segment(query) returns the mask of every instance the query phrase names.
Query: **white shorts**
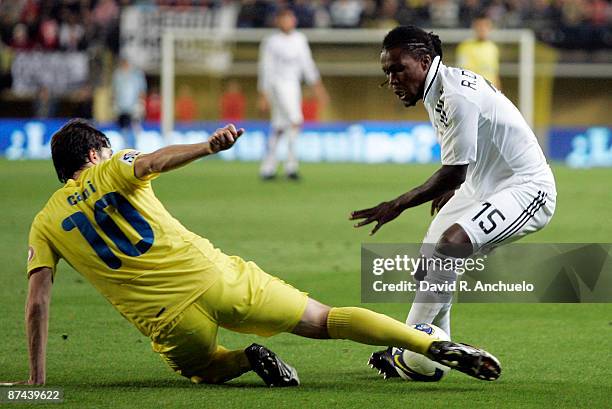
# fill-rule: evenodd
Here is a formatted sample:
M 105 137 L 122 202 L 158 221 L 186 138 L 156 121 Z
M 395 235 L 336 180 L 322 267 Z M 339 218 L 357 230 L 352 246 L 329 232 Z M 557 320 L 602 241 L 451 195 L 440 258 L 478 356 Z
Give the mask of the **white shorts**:
M 530 233 L 536 232 L 548 224 L 554 213 L 556 202 L 556 193 L 554 187 L 533 182 L 528 184 L 512 186 L 504 189 L 483 200 L 468 194 L 468 189 L 463 186 L 455 194 L 444 206 L 432 222 L 424 239 L 424 243 L 429 244 L 437 243 L 442 234 L 452 225 L 457 223 L 466 231 L 473 245 L 474 252 L 485 252 L 502 244 L 514 241 Z M 424 255 L 429 256 L 433 246 L 423 246 Z
M 275 83 L 270 93 L 271 115 L 271 124 L 273 128 L 285 128 L 294 125 L 301 125 L 303 121 L 301 102 L 301 88 L 300 83 L 283 81 Z

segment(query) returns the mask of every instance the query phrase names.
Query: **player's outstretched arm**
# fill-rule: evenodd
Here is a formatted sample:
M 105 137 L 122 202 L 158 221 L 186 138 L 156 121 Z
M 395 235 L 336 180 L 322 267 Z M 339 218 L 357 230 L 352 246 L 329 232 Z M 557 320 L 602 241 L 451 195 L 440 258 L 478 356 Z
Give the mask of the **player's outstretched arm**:
M 241 127 L 238 131 L 232 123 L 222 128 L 217 129 L 209 138 L 206 142 L 196 144 L 178 145 L 167 146 L 149 154 L 140 155 L 135 162 L 134 167 L 135 176 L 139 178 L 145 178 L 148 174 L 166 172 L 181 167 L 197 159 L 226 150 L 232 147 L 240 136 L 245 132 Z
M 30 377 L 28 383 L 31 384 L 41 385 L 45 383 L 46 373 L 46 349 L 48 333 L 48 324 L 52 282 L 52 270 L 46 266 L 33 271 L 30 276 L 28 294 L 25 313 L 26 326 L 28 343 L 30 367 Z
M 353 226 L 357 228 L 377 221 L 377 223 L 369 235 L 374 234 L 385 224 L 399 216 L 404 210 L 438 198 L 442 195 L 455 190 L 465 181 L 468 165 L 443 165 L 440 169 L 433 174 L 425 183 L 390 201 L 380 203 L 379 205 L 370 208 L 354 211 L 350 214 L 349 220 L 355 220 L 364 219 Z

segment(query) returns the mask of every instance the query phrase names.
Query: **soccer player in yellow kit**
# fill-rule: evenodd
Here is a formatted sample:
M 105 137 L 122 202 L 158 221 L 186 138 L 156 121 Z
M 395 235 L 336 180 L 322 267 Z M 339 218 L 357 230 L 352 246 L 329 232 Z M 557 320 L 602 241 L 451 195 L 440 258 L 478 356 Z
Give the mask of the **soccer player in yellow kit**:
M 196 159 L 230 148 L 245 130 L 229 125 L 216 131 L 206 142 L 189 145 L 172 145 L 146 155 L 133 150 L 123 150 L 113 155 L 107 137 L 84 121 L 76 119 L 69 122 L 54 134 L 51 142 L 52 158 L 58 177 L 64 186 L 56 191 L 35 218 L 31 226 L 27 269 L 29 288 L 26 309 L 26 322 L 30 360 L 30 384 L 45 384 L 45 361 L 50 297 L 57 261 L 62 258 L 87 279 L 128 320 L 152 340 L 152 347 L 175 371 L 197 383 L 222 383 L 253 369 L 269 386 L 291 386 L 299 384 L 298 372 L 265 347 L 255 344 L 240 350 L 228 350 L 217 343 L 218 328 L 267 336 L 285 332 L 318 339 L 337 338 L 375 345 L 391 345 L 410 349 L 480 379 L 495 380 L 500 374 L 499 362 L 486 352 L 463 344 L 436 340 L 389 317 L 356 307 L 330 308 L 260 269 L 255 263 L 222 253 L 207 240 L 189 231 L 168 213 L 153 192 L 151 181 L 162 173 L 185 165 Z
M 461 67 L 481 75 L 492 83 L 499 89 L 501 89 L 501 83 L 499 75 L 499 50 L 496 44 L 488 38 L 492 29 L 492 22 L 486 14 L 482 14 L 473 19 L 472 26 L 475 34 L 475 38 L 466 40 L 460 43 L 457 48 L 456 54 L 457 66 Z

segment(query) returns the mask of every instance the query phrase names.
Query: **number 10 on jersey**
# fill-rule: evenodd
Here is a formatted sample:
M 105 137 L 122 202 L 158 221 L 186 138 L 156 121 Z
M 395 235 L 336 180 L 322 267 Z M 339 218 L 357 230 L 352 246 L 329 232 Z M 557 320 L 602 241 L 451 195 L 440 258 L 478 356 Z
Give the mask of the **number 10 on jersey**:
M 138 257 L 148 251 L 154 242 L 154 235 L 151 226 L 126 198 L 116 192 L 112 192 L 105 195 L 94 204 L 94 215 L 96 223 L 121 252 L 128 256 Z M 112 251 L 105 241 L 98 233 L 91 222 L 83 212 L 79 211 L 64 219 L 61 226 L 66 232 L 77 228 L 82 235 L 97 254 L 109 268 L 114 269 L 121 267 L 121 261 Z M 105 210 L 110 206 L 114 207 L 118 212 L 142 238 L 138 243 L 133 244 Z

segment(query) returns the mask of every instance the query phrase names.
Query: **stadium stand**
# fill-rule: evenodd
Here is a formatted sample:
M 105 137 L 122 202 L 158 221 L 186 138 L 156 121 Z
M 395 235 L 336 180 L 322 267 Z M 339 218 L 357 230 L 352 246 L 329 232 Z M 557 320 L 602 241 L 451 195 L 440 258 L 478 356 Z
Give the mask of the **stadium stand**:
M 5 108 L 1 115 L 5 117 L 34 116 L 37 112 L 41 115 L 62 116 L 80 109 L 85 116 L 92 116 L 92 99 L 110 100 L 109 96 L 97 91 L 101 85 L 108 84 L 118 59 L 120 47 L 120 22 L 122 10 L 131 5 L 149 5 L 167 9 L 185 10 L 199 9 L 220 15 L 229 10 L 230 20 L 239 28 L 255 28 L 272 27 L 274 12 L 279 7 L 292 7 L 297 15 L 300 28 L 389 28 L 399 24 L 415 24 L 426 27 L 445 28 L 468 27 L 474 15 L 486 13 L 498 28 L 532 28 L 539 40 L 563 51 L 560 60 L 583 62 L 599 61 L 606 63 L 612 62 L 612 4 L 610 0 L 403 0 L 268 1 L 258 0 L 233 1 L 177 0 L 142 1 L 134 0 L 0 0 L 0 101 Z M 45 83 L 34 81 L 36 70 L 47 70 L 51 72 L 70 73 L 61 78 L 54 78 L 49 74 Z M 41 94 L 45 102 L 35 101 Z M 26 58 L 19 54 L 30 54 Z

